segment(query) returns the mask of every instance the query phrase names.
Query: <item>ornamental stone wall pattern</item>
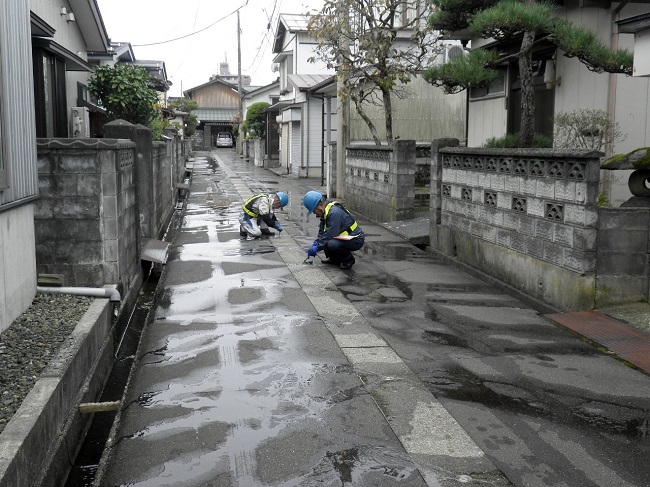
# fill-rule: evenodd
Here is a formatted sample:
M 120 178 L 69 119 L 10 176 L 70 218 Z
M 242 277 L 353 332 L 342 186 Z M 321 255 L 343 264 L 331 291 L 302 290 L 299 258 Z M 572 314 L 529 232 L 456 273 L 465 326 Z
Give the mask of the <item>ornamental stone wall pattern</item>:
M 398 140 L 391 146 L 350 146 L 346 148 L 345 202 L 347 207 L 375 221 L 382 222 L 410 219 L 414 217 L 416 142 L 412 140 Z
M 533 154 L 504 155 L 452 154 L 442 156 L 442 222 L 449 226 L 462 229 L 483 239 L 580 273 L 593 272 L 595 268 L 595 240 L 597 217 L 597 197 L 599 162 L 597 158 L 563 154 L 552 157 Z M 588 191 L 588 181 L 592 184 L 593 191 Z
M 431 242 L 435 248 L 455 257 L 531 295 L 564 309 L 591 309 L 595 292 L 598 212 L 597 203 L 600 165 L 599 153 L 532 149 L 505 149 L 499 150 L 446 147 L 451 141 L 432 143 L 431 194 L 432 225 Z

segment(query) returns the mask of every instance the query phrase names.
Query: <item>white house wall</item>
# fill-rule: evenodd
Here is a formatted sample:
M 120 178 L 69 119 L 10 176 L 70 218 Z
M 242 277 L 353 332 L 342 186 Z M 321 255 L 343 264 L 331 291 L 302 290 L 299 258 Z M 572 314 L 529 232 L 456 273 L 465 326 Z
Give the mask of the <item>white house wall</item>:
M 566 112 L 584 108 L 607 110 L 608 106 L 609 73 L 595 73 L 589 70 L 585 65 L 574 58 L 567 58 L 559 51 L 557 59 L 556 75 L 561 77 L 561 84 L 556 87 L 555 98 L 555 113 L 562 111 Z M 596 32 L 606 45 L 611 45 L 612 23 L 609 10 L 596 8 L 582 8 L 569 10 L 565 18 L 570 21 Z
M 501 137 L 507 132 L 507 110 L 505 110 L 505 96 L 497 97 L 479 101 L 470 101 L 468 113 L 468 147 L 478 147 L 483 146 L 488 139 L 495 137 Z
M 280 165 L 289 173 L 291 168 L 290 167 L 289 153 L 290 147 L 290 123 L 282 123 L 281 126 L 280 151 Z
M 303 126 L 303 135 L 305 143 L 303 145 L 302 173 L 301 176 L 310 177 L 317 177 L 321 175 L 321 162 L 322 154 L 321 149 L 323 145 L 322 120 L 322 112 L 325 108 L 320 98 L 311 97 L 308 103 L 303 104 L 303 120 L 307 121 Z
M 594 73 L 575 58 L 566 58 L 559 50 L 556 63 L 556 75 L 561 78 L 561 83 L 555 87 L 555 113 L 571 111 L 579 109 L 597 109 L 610 111 L 610 107 L 614 107 L 614 115 L 622 133 L 627 135 L 626 140 L 617 142 L 614 147 L 614 153 L 625 153 L 639 147 L 650 145 L 648 131 L 650 116 L 648 109 L 648 103 L 650 99 L 650 78 L 634 78 L 623 75 L 611 75 L 607 73 Z M 502 137 L 507 132 L 507 114 L 504 97 L 479 101 L 469 101 L 468 146 L 482 146 L 490 137 Z M 577 8 L 566 10 L 558 9 L 558 15 L 596 32 L 606 45 L 611 46 L 613 42 L 613 29 L 612 10 L 597 8 Z M 649 11 L 647 5 L 627 4 L 619 17 L 624 18 Z M 633 35 L 622 34 L 618 36 L 619 47 L 633 50 Z M 612 83 L 614 100 L 610 100 L 610 83 Z M 618 4 L 611 4 L 613 8 Z
M 289 122 L 289 159 L 288 164 L 289 164 L 291 173 L 295 175 L 299 175 L 302 163 L 301 158 L 301 150 L 302 146 L 301 141 L 301 122 Z
M 315 41 L 306 39 L 304 43 L 298 43 L 297 50 L 294 60 L 295 72 L 299 74 L 333 74 L 335 70 L 328 69 L 326 64 L 320 60 L 316 60 L 313 62 L 309 62 L 309 59 L 314 56 L 314 51 L 317 45 Z
M 50 0 L 30 0 L 30 7 L 31 10 L 56 30 L 56 32 L 54 40 L 60 45 L 84 59 L 86 59 L 86 44 L 76 21 L 72 22 L 67 22 L 67 16 L 61 15 L 60 11 L 61 7 L 65 7 L 68 12 L 74 12 L 66 0 L 59 2 L 54 2 Z
M 56 43 L 62 46 L 87 62 L 87 47 L 78 25 L 77 21 L 71 22 L 67 22 L 67 17 L 60 14 L 61 7 L 65 7 L 67 12 L 75 13 L 67 1 L 58 2 L 54 2 L 47 0 L 31 0 L 30 5 L 32 11 L 57 30 L 54 39 Z M 66 89 L 67 117 L 70 118 L 70 108 L 78 105 L 77 82 L 86 85 L 92 73 L 84 71 L 66 71 Z
M 421 77 L 415 77 L 411 82 L 399 88 L 409 93 L 407 97 L 392 96 L 393 118 L 393 134 L 403 139 L 413 139 L 419 142 L 430 142 L 434 139 L 444 137 L 452 137 L 457 138 L 465 142 L 466 98 L 466 93 L 446 95 L 443 90 L 428 83 Z M 355 105 L 351 102 L 350 115 L 350 137 L 353 142 L 373 142 L 372 135 L 366 123 L 362 120 L 357 111 Z M 386 127 L 383 107 L 366 103 L 364 110 L 375 126 L 381 140 L 386 140 Z
M 4 330 L 31 304 L 36 292 L 36 275 L 34 217 L 34 204 L 27 204 L 9 211 L 0 212 L 0 278 L 4 282 L 0 296 L 0 331 Z
M 0 109 L 2 131 L 0 149 L 7 172 L 7 187 L 0 191 L 0 331 L 4 330 L 31 304 L 36 292 L 35 236 L 33 198 L 38 195 L 36 141 L 34 115 L 34 99 L 31 55 L 29 5 L 26 0 L 4 0 L 0 5 Z
M 621 132 L 627 137 L 614 145 L 613 154 L 625 154 L 638 148 L 650 146 L 650 78 L 631 77 L 618 75 L 615 81 L 615 93 L 616 99 L 615 120 L 618 124 Z M 610 171 L 609 178 L 608 196 L 612 206 L 619 206 L 631 197 L 627 182 L 631 171 Z M 633 35 L 620 35 L 620 46 L 632 50 L 633 40 Z
M 562 77 L 561 85 L 556 88 L 555 112 L 591 108 L 609 112 L 613 109 L 613 118 L 623 136 L 623 140 L 616 141 L 612 149 L 612 154 L 625 154 L 637 148 L 650 145 L 650 113 L 648 109 L 650 98 L 650 78 L 636 78 L 620 74 L 594 73 L 574 59 L 559 56 L 556 74 Z M 613 24 L 610 10 L 591 8 L 570 10 L 566 18 L 595 31 L 608 47 L 614 44 Z M 603 171 L 601 190 L 607 197 L 612 206 L 619 206 L 631 197 L 627 184 L 630 171 Z M 623 9 L 620 19 L 649 11 L 647 6 L 630 4 Z M 618 37 L 618 46 L 633 51 L 633 35 L 621 33 Z

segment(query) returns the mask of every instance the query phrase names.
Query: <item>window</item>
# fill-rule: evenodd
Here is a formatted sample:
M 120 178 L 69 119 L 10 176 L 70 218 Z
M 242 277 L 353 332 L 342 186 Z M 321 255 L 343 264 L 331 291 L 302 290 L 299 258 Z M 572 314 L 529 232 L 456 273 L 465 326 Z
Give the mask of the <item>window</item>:
M 34 80 L 35 98 L 36 132 L 37 137 L 47 138 L 68 136 L 65 83 L 65 61 L 61 58 L 46 50 L 36 48 L 34 52 Z
M 403 0 L 397 7 L 397 19 L 395 23 L 395 27 L 413 28 L 415 27 L 421 16 L 421 4 L 420 0 Z
M 505 84 L 507 68 L 499 69 L 498 77 L 488 86 L 474 87 L 470 87 L 469 94 L 470 100 L 474 99 L 504 96 L 505 94 Z

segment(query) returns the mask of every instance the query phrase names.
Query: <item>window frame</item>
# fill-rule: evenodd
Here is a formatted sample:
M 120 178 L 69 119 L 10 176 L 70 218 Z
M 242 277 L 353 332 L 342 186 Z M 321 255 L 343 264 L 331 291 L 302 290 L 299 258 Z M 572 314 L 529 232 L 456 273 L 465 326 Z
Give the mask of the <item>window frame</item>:
M 35 94 L 36 134 L 39 138 L 68 137 L 68 124 L 65 77 L 65 60 L 45 48 L 34 48 L 33 53 L 33 70 Z M 46 96 L 46 88 L 49 88 L 49 100 Z M 43 67 L 46 61 L 47 66 Z
M 507 83 L 508 77 L 508 67 L 499 67 L 498 70 L 500 74 L 499 78 L 489 85 L 485 87 L 470 87 L 468 97 L 470 102 L 486 100 L 505 97 L 508 89 Z M 485 90 L 485 94 L 477 94 L 477 90 Z

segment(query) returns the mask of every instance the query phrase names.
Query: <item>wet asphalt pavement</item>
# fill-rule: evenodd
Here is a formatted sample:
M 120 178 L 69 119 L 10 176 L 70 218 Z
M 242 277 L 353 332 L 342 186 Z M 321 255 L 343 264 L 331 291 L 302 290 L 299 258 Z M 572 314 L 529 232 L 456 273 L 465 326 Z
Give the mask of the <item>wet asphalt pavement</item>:
M 378 225 L 358 219 L 368 238 L 351 271 L 321 264 L 304 265 L 305 251 L 317 232 L 317 219 L 302 207 L 302 197 L 308 189 L 322 190 L 319 179 L 299 179 L 258 168 L 225 150 L 196 155 L 188 203 L 160 282 L 161 290 L 152 322 L 144 332 L 133 376 L 119 417 L 119 424 L 98 474 L 98 485 L 151 487 L 174 486 L 455 486 L 650 486 L 650 377 L 629 367 L 547 320 L 539 310 L 412 245 Z M 238 218 L 243 201 L 253 193 L 283 190 L 290 194 L 291 204 L 277 215 L 287 231 L 278 236 L 249 242 L 239 236 Z

